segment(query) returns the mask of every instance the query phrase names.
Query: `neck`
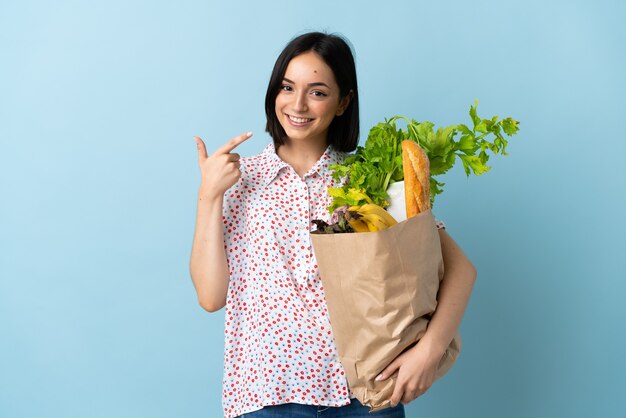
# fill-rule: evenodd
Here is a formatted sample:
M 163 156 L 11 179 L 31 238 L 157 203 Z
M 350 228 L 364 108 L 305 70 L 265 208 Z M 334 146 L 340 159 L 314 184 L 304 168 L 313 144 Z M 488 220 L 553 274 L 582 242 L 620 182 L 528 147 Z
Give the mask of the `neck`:
M 293 167 L 300 177 L 303 177 L 320 158 L 326 150 L 327 146 L 325 143 L 318 142 L 300 143 L 295 143 L 287 139 L 287 141 L 276 150 L 277 155 L 284 161 Z

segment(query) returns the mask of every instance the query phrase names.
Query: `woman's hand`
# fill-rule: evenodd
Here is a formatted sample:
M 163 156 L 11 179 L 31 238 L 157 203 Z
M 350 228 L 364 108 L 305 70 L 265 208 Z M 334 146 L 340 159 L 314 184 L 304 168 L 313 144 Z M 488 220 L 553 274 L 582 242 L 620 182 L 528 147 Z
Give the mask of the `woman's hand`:
M 394 407 L 399 403 L 408 404 L 427 391 L 433 384 L 440 360 L 446 350 L 440 351 L 433 348 L 425 341 L 422 338 L 415 346 L 400 355 L 386 367 L 376 379 L 379 381 L 387 379 L 398 370 L 398 374 L 391 400 L 391 406 Z
M 213 198 L 220 197 L 232 186 L 238 181 L 241 176 L 240 165 L 239 161 L 240 155 L 236 153 L 230 153 L 240 144 L 252 136 L 252 132 L 248 132 L 232 139 L 209 156 L 204 143 L 200 137 L 194 137 L 198 150 L 198 160 L 202 177 L 200 189 L 200 195 L 204 197 Z

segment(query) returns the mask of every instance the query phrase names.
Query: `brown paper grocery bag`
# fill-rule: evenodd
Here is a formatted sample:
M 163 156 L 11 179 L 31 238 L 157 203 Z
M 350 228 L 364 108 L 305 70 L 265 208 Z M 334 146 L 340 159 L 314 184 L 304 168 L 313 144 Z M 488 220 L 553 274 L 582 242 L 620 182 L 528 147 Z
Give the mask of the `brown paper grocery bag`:
M 439 237 L 432 212 L 429 210 L 399 223 L 388 229 L 377 232 L 330 234 L 310 234 L 325 293 L 332 328 L 340 359 L 347 374 L 348 385 L 361 403 L 370 407 L 372 412 L 390 407 L 390 401 L 398 373 L 383 382 L 375 382 L 375 377 L 400 354 L 424 335 L 430 318 L 437 306 L 437 294 L 444 269 Z M 450 368 L 458 356 L 461 346 L 460 336 L 458 332 L 441 359 L 436 379 L 442 377 Z

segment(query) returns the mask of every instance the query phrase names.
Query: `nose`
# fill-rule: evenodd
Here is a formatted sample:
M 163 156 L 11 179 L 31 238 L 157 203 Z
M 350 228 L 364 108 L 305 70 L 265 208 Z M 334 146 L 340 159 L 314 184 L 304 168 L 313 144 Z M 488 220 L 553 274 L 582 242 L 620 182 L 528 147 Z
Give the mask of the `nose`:
M 303 92 L 296 95 L 294 106 L 294 110 L 298 112 L 304 112 L 308 110 L 307 99 L 306 92 Z

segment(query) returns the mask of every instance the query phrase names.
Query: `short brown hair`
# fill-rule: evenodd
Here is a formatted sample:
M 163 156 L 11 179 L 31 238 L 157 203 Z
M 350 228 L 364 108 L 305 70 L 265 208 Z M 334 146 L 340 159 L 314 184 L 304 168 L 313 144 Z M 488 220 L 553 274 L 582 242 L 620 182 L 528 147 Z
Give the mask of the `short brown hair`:
M 327 144 L 332 145 L 335 150 L 345 152 L 352 152 L 357 148 L 359 133 L 359 110 L 357 81 L 354 57 L 346 39 L 337 35 L 318 32 L 311 32 L 298 36 L 289 42 L 278 57 L 273 69 L 268 86 L 265 101 L 265 108 L 267 120 L 266 130 L 272 138 L 276 149 L 281 145 L 285 143 L 286 133 L 280 123 L 275 111 L 275 102 L 281 86 L 289 62 L 295 57 L 306 52 L 312 51 L 318 54 L 332 70 L 340 90 L 340 97 L 344 99 L 352 90 L 353 96 L 343 114 L 334 118 L 329 127 L 328 132 Z

